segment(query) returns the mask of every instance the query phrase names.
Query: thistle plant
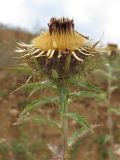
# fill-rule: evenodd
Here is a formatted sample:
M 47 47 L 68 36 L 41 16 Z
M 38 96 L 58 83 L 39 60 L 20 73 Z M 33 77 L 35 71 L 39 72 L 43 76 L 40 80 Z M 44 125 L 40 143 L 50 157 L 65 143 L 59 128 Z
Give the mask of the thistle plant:
M 101 69 L 95 71 L 99 74 L 103 76 L 102 77 L 105 81 L 107 85 L 106 90 L 106 95 L 107 95 L 105 100 L 105 104 L 107 108 L 107 120 L 106 122 L 108 130 L 109 134 L 108 132 L 110 139 L 109 137 L 110 146 L 108 150 L 108 154 L 110 155 L 110 159 L 115 159 L 111 157 L 115 155 L 111 155 L 114 148 L 114 132 L 113 127 L 114 129 L 114 124 L 112 116 L 112 113 L 118 113 L 119 111 L 119 107 L 114 104 L 113 105 L 112 98 L 113 95 L 112 95 L 115 90 L 119 88 L 119 74 L 120 70 L 119 68 L 120 54 L 120 50 L 119 50 L 117 45 L 109 43 L 106 48 L 103 57 L 103 61 Z M 105 136 L 107 136 L 106 134 Z
M 74 28 L 74 21 L 70 19 L 64 17 L 59 19 L 55 18 L 51 18 L 48 24 L 49 30 L 41 34 L 32 40 L 30 44 L 26 44 L 22 42 L 18 42 L 19 48 L 15 51 L 21 54 L 19 57 L 24 60 L 26 64 L 32 68 L 34 73 L 36 73 L 39 77 L 44 76 L 48 79 L 42 82 L 28 83 L 19 88 L 31 88 L 34 92 L 48 87 L 52 89 L 58 95 L 54 97 L 44 97 L 34 101 L 28 105 L 26 107 L 20 115 L 19 120 L 24 119 L 24 121 L 28 120 L 29 118 L 33 119 L 28 113 L 30 110 L 38 106 L 41 106 L 47 103 L 58 103 L 59 109 L 60 123 L 54 121 L 49 118 L 41 117 L 35 117 L 34 120 L 39 120 L 45 124 L 49 124 L 55 126 L 60 129 L 62 140 L 63 147 L 61 153 L 62 157 L 56 158 L 60 159 L 69 160 L 69 153 L 70 149 L 75 142 L 84 134 L 91 130 L 95 126 L 91 126 L 84 117 L 77 113 L 67 111 L 69 110 L 70 102 L 75 99 L 81 97 L 97 97 L 100 92 L 99 88 L 86 82 L 80 81 L 80 77 L 85 76 L 88 70 L 94 69 L 94 67 L 96 60 L 102 52 L 102 47 L 98 46 L 99 40 L 95 44 L 87 37 L 77 32 Z M 68 137 L 68 119 L 71 118 L 75 120 L 82 126 L 79 130 L 75 131 L 71 137 Z M 76 88 L 82 88 L 82 91 L 73 92 L 72 87 Z

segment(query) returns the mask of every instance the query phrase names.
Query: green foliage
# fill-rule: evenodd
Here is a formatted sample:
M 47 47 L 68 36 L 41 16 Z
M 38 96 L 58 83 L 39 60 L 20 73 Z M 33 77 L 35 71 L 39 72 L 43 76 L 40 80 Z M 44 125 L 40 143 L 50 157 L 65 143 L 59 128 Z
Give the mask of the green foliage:
M 9 151 L 9 147 L 8 144 L 4 143 L 0 143 L 0 153 L 3 154 L 7 154 L 5 153 Z
M 64 116 L 68 118 L 70 118 L 74 120 L 79 124 L 90 129 L 90 125 L 85 118 L 86 117 L 84 117 L 77 113 L 73 112 L 70 112 L 64 115 Z
M 33 122 L 40 124 L 42 124 L 50 126 L 55 127 L 59 129 L 61 128 L 61 127 L 59 123 L 51 119 L 44 116 L 39 116 L 41 115 L 37 116 L 32 116 L 31 119 Z
M 83 127 L 79 129 L 80 130 L 75 131 L 69 139 L 68 141 L 68 145 L 73 148 L 74 146 L 73 145 L 77 143 L 79 140 L 80 142 L 80 140 L 82 137 L 84 135 L 90 131 L 91 131 L 91 128 L 90 128 L 86 126 Z
M 62 127 L 59 123 L 47 117 L 43 116 L 32 116 L 28 115 L 27 117 L 27 113 L 34 109 L 38 107 L 42 107 L 44 105 L 48 103 L 56 103 L 60 106 L 59 111 L 59 112 L 62 117 L 66 117 L 68 119 L 72 119 L 76 121 L 81 127 L 81 128 L 73 133 L 71 137 L 69 137 L 68 141 L 68 145 L 73 151 L 74 149 L 73 148 L 80 140 L 82 136 L 92 131 L 92 127 L 91 126 L 85 118 L 79 114 L 78 113 L 68 112 L 65 115 L 65 111 L 68 104 L 68 100 L 70 99 L 72 100 L 80 98 L 86 98 L 84 97 L 99 99 L 104 97 L 103 94 L 103 93 L 99 87 L 92 85 L 86 82 L 79 82 L 75 80 L 71 80 L 73 81 L 69 81 L 70 83 L 78 88 L 78 87 L 82 88 L 82 91 L 78 92 L 69 92 L 67 87 L 60 85 L 59 87 L 54 85 L 53 85 L 51 81 L 45 81 L 37 83 L 27 83 L 19 88 L 17 89 L 26 89 L 34 92 L 35 91 L 48 88 L 53 89 L 53 88 L 58 89 L 58 93 L 59 97 L 58 96 L 54 97 L 45 97 L 35 100 L 31 101 L 24 109 L 20 115 L 19 120 L 24 122 L 31 120 L 36 123 L 47 125 L 53 127 L 57 127 L 61 132 Z
M 116 160 L 116 158 L 113 152 L 114 138 L 112 140 L 112 137 L 114 137 L 114 133 L 112 124 L 113 124 L 112 114 L 110 113 L 115 113 L 116 115 L 120 115 L 120 111 L 118 107 L 111 107 L 113 106 L 112 99 L 112 94 L 115 90 L 119 88 L 119 80 L 118 82 L 119 77 L 119 73 L 120 69 L 119 70 L 120 65 L 119 65 L 120 60 L 119 58 L 119 62 L 117 57 L 113 59 L 111 58 L 113 57 L 103 55 L 103 57 L 104 63 L 101 63 L 101 66 L 99 66 L 99 69 L 95 70 L 95 74 L 97 74 L 98 78 L 98 82 L 103 82 L 103 81 L 107 83 L 106 92 L 105 90 L 106 94 L 105 103 L 108 109 L 107 108 L 108 113 L 107 118 L 107 122 L 109 122 L 111 123 L 107 123 L 108 133 L 108 135 L 102 135 L 98 137 L 96 142 L 98 143 L 98 146 L 100 154 L 100 160 L 104 160 L 107 156 L 108 157 L 112 160 Z M 99 81 L 100 78 L 102 81 Z M 120 58 L 120 55 L 119 57 Z M 111 122 L 110 121 L 111 119 Z
M 68 80 L 68 83 L 77 87 L 77 88 L 81 88 L 81 87 L 87 90 L 98 92 L 102 91 L 100 88 L 94 85 L 87 82 L 80 82 L 79 79 L 77 79 L 73 78 L 73 79 Z
M 94 98 L 94 99 L 102 101 L 106 99 L 106 95 L 105 92 L 95 93 L 96 92 L 85 91 L 81 91 L 79 92 L 73 92 L 69 93 L 69 96 L 73 98 L 73 101 L 75 99 L 86 98 L 84 97 L 89 98 Z
M 28 112 L 35 108 L 40 107 L 41 105 L 41 107 L 46 104 L 49 103 L 56 103 L 56 102 L 58 99 L 58 97 L 44 97 L 46 98 L 41 98 L 33 101 L 25 107 L 25 108 L 22 112 L 20 116 L 20 117 L 24 115 Z
M 101 135 L 97 137 L 96 140 L 95 140 L 98 145 L 98 149 L 100 154 L 100 160 L 103 160 L 109 156 L 109 148 L 108 150 L 107 145 L 111 140 L 111 139 L 110 135 Z
M 17 160 L 24 160 L 22 159 L 27 160 L 36 160 L 36 159 L 32 153 L 29 149 L 28 146 L 25 146 L 28 144 L 22 143 L 16 139 L 12 141 L 12 150 L 14 155 Z
M 15 68 L 9 68 L 10 70 L 21 74 L 29 75 L 33 74 L 33 72 L 32 68 L 31 68 L 27 66 L 23 65 Z
M 70 149 L 70 154 L 71 160 L 76 160 L 77 159 L 77 155 L 80 145 L 82 145 L 82 141 L 79 140 L 77 141 L 74 143 L 73 143 L 71 148 Z
M 47 81 L 40 82 L 30 83 L 26 83 L 15 90 L 16 91 L 23 89 L 31 92 L 34 91 L 35 92 L 39 90 L 50 88 L 55 88 L 55 86 L 53 86 L 52 82 L 48 80 L 49 81 L 45 80 Z
M 4 97 L 7 93 L 6 91 L 2 90 L 0 90 L 0 97 Z
M 97 97 L 97 94 L 96 94 L 92 92 L 85 91 L 82 91 L 78 92 L 73 92 L 68 94 L 72 97 L 79 97 L 77 98 L 84 97 L 91 97 L 89 98 Z
M 120 107 L 114 108 L 113 107 L 111 108 L 107 111 L 114 113 L 119 116 L 120 116 Z
M 5 142 L 0 144 L 0 153 L 2 160 L 10 160 L 12 158 L 15 160 L 38 160 L 39 158 L 37 154 L 39 150 L 39 149 L 44 150 L 44 149 L 46 146 L 44 141 L 42 140 L 33 141 L 31 142 L 30 138 L 28 136 L 25 132 L 23 127 L 21 128 L 20 126 L 19 130 L 20 132 L 20 136 L 19 138 L 15 138 L 8 142 L 8 141 Z M 41 156 L 41 160 L 47 160 L 49 155 L 46 153 Z
M 58 76 L 54 70 L 52 70 L 52 75 L 54 79 L 54 81 L 49 81 L 51 80 L 41 82 L 29 83 L 27 83 L 19 87 L 17 90 L 22 89 L 24 89 L 31 92 L 30 95 L 37 91 L 47 89 L 52 89 L 52 91 L 57 91 L 57 96 L 48 96 L 37 99 L 32 101 L 28 104 L 26 106 L 20 115 L 19 120 L 25 122 L 29 120 L 31 120 L 36 123 L 36 122 L 43 125 L 47 125 L 51 127 L 56 127 L 60 130 L 63 137 L 65 141 L 68 139 L 68 142 L 65 142 L 67 143 L 70 150 L 74 150 L 74 146 L 79 142 L 82 137 L 83 136 L 89 132 L 92 132 L 93 127 L 92 127 L 84 117 L 77 113 L 73 112 L 69 112 L 68 109 L 69 102 L 70 102 L 76 99 L 85 98 L 90 98 L 98 100 L 104 100 L 106 97 L 105 93 L 98 87 L 85 81 L 80 81 L 79 79 L 75 78 L 64 80 L 60 80 L 59 81 Z M 38 107 L 42 107 L 46 104 L 51 104 L 49 103 L 54 103 L 59 105 L 59 114 L 61 121 L 61 125 L 56 121 L 52 119 L 42 115 L 36 116 L 27 115 L 27 113 Z M 68 138 L 66 138 L 67 134 L 67 121 L 68 119 L 72 119 L 76 121 L 80 126 L 81 128 L 77 130 Z M 81 91 L 74 92 L 70 91 L 70 86 L 71 86 L 78 89 L 78 87 Z M 21 147 L 18 144 L 18 148 Z M 116 89 L 114 86 L 113 90 Z M 26 153 L 29 155 L 29 152 Z
M 110 147 L 109 146 L 111 142 L 112 137 L 111 136 L 106 134 L 107 135 L 100 135 L 95 139 L 97 140 L 95 140 L 98 145 L 98 149 L 100 157 L 99 158 L 100 160 L 104 160 L 109 157 L 110 157 L 111 160 L 117 160 L 117 158 L 113 151 L 114 150 Z
M 94 75 L 96 80 L 100 83 L 104 81 L 108 81 L 109 78 L 112 82 L 116 82 L 118 87 L 119 85 L 120 87 L 119 83 L 120 77 L 120 54 L 116 55 L 116 58 L 112 60 L 109 59 L 109 56 L 105 56 L 107 55 L 105 54 L 101 57 L 104 57 L 101 59 L 103 59 L 100 64 L 98 68 L 99 69 L 97 69 L 93 72 L 95 73 Z

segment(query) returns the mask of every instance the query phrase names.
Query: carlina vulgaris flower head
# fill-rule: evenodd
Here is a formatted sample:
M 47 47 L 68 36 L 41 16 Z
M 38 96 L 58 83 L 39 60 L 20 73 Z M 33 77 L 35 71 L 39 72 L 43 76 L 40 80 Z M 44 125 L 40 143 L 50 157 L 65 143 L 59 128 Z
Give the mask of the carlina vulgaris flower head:
M 106 55 L 109 60 L 112 60 L 117 58 L 117 54 L 118 56 L 120 53 L 120 51 L 117 44 L 113 43 L 108 43 L 106 49 L 106 51 L 107 55 Z
M 95 58 L 98 53 L 102 52 L 99 46 L 98 48 L 97 46 L 99 42 L 98 40 L 96 43 L 92 43 L 89 39 L 89 38 L 77 32 L 74 28 L 74 23 L 73 19 L 69 19 L 63 17 L 58 19 L 56 18 L 51 18 L 49 23 L 48 24 L 49 30 L 41 34 L 33 39 L 30 44 L 26 44 L 22 42 L 21 42 L 17 44 L 21 47 L 15 51 L 23 54 L 19 57 L 22 58 L 33 68 L 38 71 L 42 71 L 43 75 L 45 73 L 49 78 L 53 79 L 57 78 L 58 79 L 65 79 L 69 78 L 74 75 L 81 73 L 84 65 L 86 61 L 90 60 Z

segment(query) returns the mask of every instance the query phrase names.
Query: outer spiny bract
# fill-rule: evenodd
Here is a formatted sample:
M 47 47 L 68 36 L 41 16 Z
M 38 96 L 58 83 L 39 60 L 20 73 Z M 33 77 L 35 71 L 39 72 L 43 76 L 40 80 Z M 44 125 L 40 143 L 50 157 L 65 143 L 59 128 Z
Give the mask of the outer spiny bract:
M 73 75 L 77 74 L 81 72 L 86 61 L 92 59 L 101 52 L 100 48 L 96 46 L 99 42 L 99 41 L 93 44 L 90 42 L 88 37 L 84 36 L 76 31 L 74 29 L 74 21 L 64 17 L 59 19 L 53 18 L 51 18 L 49 25 L 48 23 L 49 29 L 49 31 L 47 32 L 42 33 L 41 35 L 34 38 L 30 44 L 26 44 L 22 42 L 17 44 L 21 47 L 16 50 L 16 51 L 20 53 L 23 53 L 21 57 L 22 58 L 33 68 L 38 71 L 40 70 L 41 71 L 46 74 L 50 79 L 55 78 L 53 74 L 53 72 L 57 72 L 57 78 L 61 79 L 68 78 Z

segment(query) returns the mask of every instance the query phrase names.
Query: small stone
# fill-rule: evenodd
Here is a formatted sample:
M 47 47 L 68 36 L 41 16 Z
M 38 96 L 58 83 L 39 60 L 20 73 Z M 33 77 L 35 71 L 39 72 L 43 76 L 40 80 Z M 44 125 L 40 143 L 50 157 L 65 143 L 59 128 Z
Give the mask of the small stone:
M 10 109 L 9 111 L 9 115 L 13 117 L 16 117 L 18 115 L 19 111 L 16 109 Z
M 119 156 L 120 156 L 120 148 L 116 150 L 115 153 Z

